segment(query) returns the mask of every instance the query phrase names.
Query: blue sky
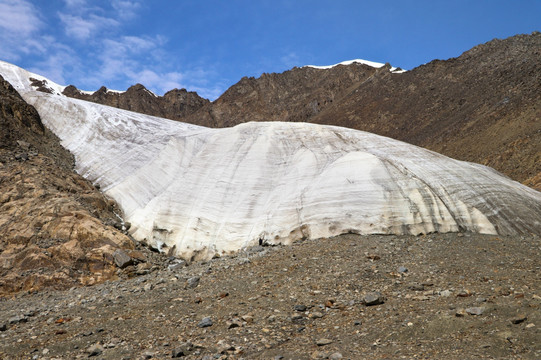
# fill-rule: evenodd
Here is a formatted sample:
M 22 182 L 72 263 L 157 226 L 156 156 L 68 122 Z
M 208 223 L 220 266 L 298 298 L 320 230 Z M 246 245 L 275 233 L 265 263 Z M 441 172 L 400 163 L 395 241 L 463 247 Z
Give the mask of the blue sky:
M 382 1 L 342 0 L 170 0 L 0 0 L 0 60 L 8 61 L 64 85 L 73 84 L 84 90 L 97 90 L 102 84 L 111 89 L 124 90 L 138 81 L 159 95 L 173 88 L 186 88 L 213 100 L 243 76 L 259 76 L 264 72 L 282 72 L 296 66 L 311 65 L 328 65 L 357 58 L 380 62 L 389 62 L 394 66 L 410 69 L 434 59 L 445 59 L 456 56 L 476 45 L 494 39 L 541 30 L 541 0 L 527 0 Z

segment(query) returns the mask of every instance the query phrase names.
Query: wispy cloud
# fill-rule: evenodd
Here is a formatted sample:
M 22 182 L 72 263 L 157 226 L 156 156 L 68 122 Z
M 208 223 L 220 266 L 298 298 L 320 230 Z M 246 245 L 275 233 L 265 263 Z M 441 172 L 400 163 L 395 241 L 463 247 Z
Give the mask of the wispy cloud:
M 36 10 L 32 4 L 23 0 L 2 0 L 0 3 L 0 28 L 11 33 L 17 33 L 24 37 L 26 37 L 37 31 L 42 26 L 42 22 L 39 18 Z
M 16 61 L 23 55 L 33 51 L 44 52 L 44 43 L 38 39 L 38 31 L 43 27 L 44 23 L 40 18 L 37 9 L 30 2 L 23 0 L 0 0 L 0 56 L 9 61 Z
M 65 44 L 55 43 L 50 47 L 48 56 L 44 57 L 43 60 L 39 61 L 32 67 L 27 70 L 43 75 L 62 85 L 66 85 L 71 82 L 69 78 L 76 76 L 84 76 L 84 73 L 81 71 L 84 67 L 74 50 Z
M 284 65 L 288 68 L 291 68 L 299 65 L 299 57 L 295 52 L 291 52 L 281 57 L 281 59 L 280 59 L 283 65 Z
M 118 0 L 113 0 L 112 3 L 112 7 L 116 10 L 118 15 L 120 19 L 127 20 L 135 18 L 137 15 L 137 13 L 141 7 L 140 3 L 136 1 Z
M 94 14 L 90 14 L 85 18 L 64 13 L 59 13 L 59 17 L 65 28 L 66 34 L 79 40 L 86 40 L 100 31 L 105 31 L 112 27 L 120 26 L 120 24 L 117 20 L 110 18 L 99 16 Z
M 81 8 L 86 6 L 87 2 L 86 0 L 64 0 L 66 7 L 71 8 Z

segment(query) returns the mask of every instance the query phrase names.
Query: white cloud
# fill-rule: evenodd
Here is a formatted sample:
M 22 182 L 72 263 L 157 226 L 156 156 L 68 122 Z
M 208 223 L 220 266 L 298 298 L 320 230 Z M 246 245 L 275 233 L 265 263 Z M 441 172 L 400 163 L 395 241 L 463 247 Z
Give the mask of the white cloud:
M 64 0 L 65 3 L 67 7 L 72 8 L 81 8 L 85 6 L 86 6 L 86 0 Z
M 0 57 L 5 60 L 10 61 L 14 61 L 19 60 L 22 54 L 27 54 L 31 52 L 43 52 L 48 39 L 40 39 L 39 31 L 44 25 L 36 8 L 30 2 L 23 0 L 0 0 Z
M 111 28 L 120 25 L 118 21 L 114 19 L 91 14 L 86 18 L 64 13 L 59 13 L 60 18 L 65 27 L 66 34 L 80 40 L 86 40 L 100 31 L 105 31 Z
M 111 3 L 113 8 L 117 11 L 119 18 L 127 20 L 136 17 L 137 12 L 140 7 L 140 3 L 137 1 L 115 0 Z
M 44 59 L 28 70 L 44 76 L 61 85 L 67 85 L 70 81 L 67 77 L 67 72 L 72 76 L 76 74 L 82 67 L 79 57 L 73 52 L 73 50 L 66 46 L 61 44 L 56 44 L 54 50 L 51 51 L 49 56 Z
M 0 27 L 4 31 L 9 32 L 13 34 L 17 34 L 22 37 L 26 37 L 37 31 L 43 24 L 39 18 L 36 10 L 32 4 L 23 0 L 0 0 Z

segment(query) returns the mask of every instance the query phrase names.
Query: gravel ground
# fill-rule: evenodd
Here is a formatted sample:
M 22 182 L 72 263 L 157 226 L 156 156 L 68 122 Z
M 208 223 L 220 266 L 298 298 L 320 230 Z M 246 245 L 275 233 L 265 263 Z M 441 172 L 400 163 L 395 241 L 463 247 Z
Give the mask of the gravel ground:
M 298 242 L 290 246 L 254 247 L 235 255 L 189 264 L 144 249 L 149 261 L 118 270 L 118 279 L 94 286 L 33 293 L 21 293 L 11 298 L 0 299 L 0 359 L 167 359 L 174 358 L 197 359 L 464 359 L 472 358 L 505 359 L 541 359 L 541 239 L 535 236 L 521 237 L 504 237 L 470 234 L 432 234 L 424 236 L 362 236 L 350 234 L 330 239 Z

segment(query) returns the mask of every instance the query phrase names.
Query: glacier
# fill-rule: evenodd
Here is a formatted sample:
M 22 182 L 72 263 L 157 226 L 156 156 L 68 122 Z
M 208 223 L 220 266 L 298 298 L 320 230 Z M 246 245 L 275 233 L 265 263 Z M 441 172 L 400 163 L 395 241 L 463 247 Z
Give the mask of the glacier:
M 134 238 L 164 252 L 191 260 L 208 258 L 262 243 L 275 244 L 304 239 L 326 238 L 345 233 L 372 234 L 418 234 L 466 231 L 498 235 L 541 234 L 541 193 L 520 184 L 485 166 L 456 160 L 406 143 L 369 133 L 345 128 L 304 123 L 250 122 L 230 128 L 212 129 L 131 112 L 67 97 L 60 94 L 62 86 L 46 80 L 55 91 L 51 94 L 34 91 L 28 78 L 44 79 L 8 63 L 0 62 L 0 74 L 16 88 L 26 101 L 38 110 L 44 124 L 60 138 L 62 144 L 75 156 L 77 172 L 99 186 L 105 194 L 117 201 L 123 211 L 124 221 L 132 223 L 129 232 Z

